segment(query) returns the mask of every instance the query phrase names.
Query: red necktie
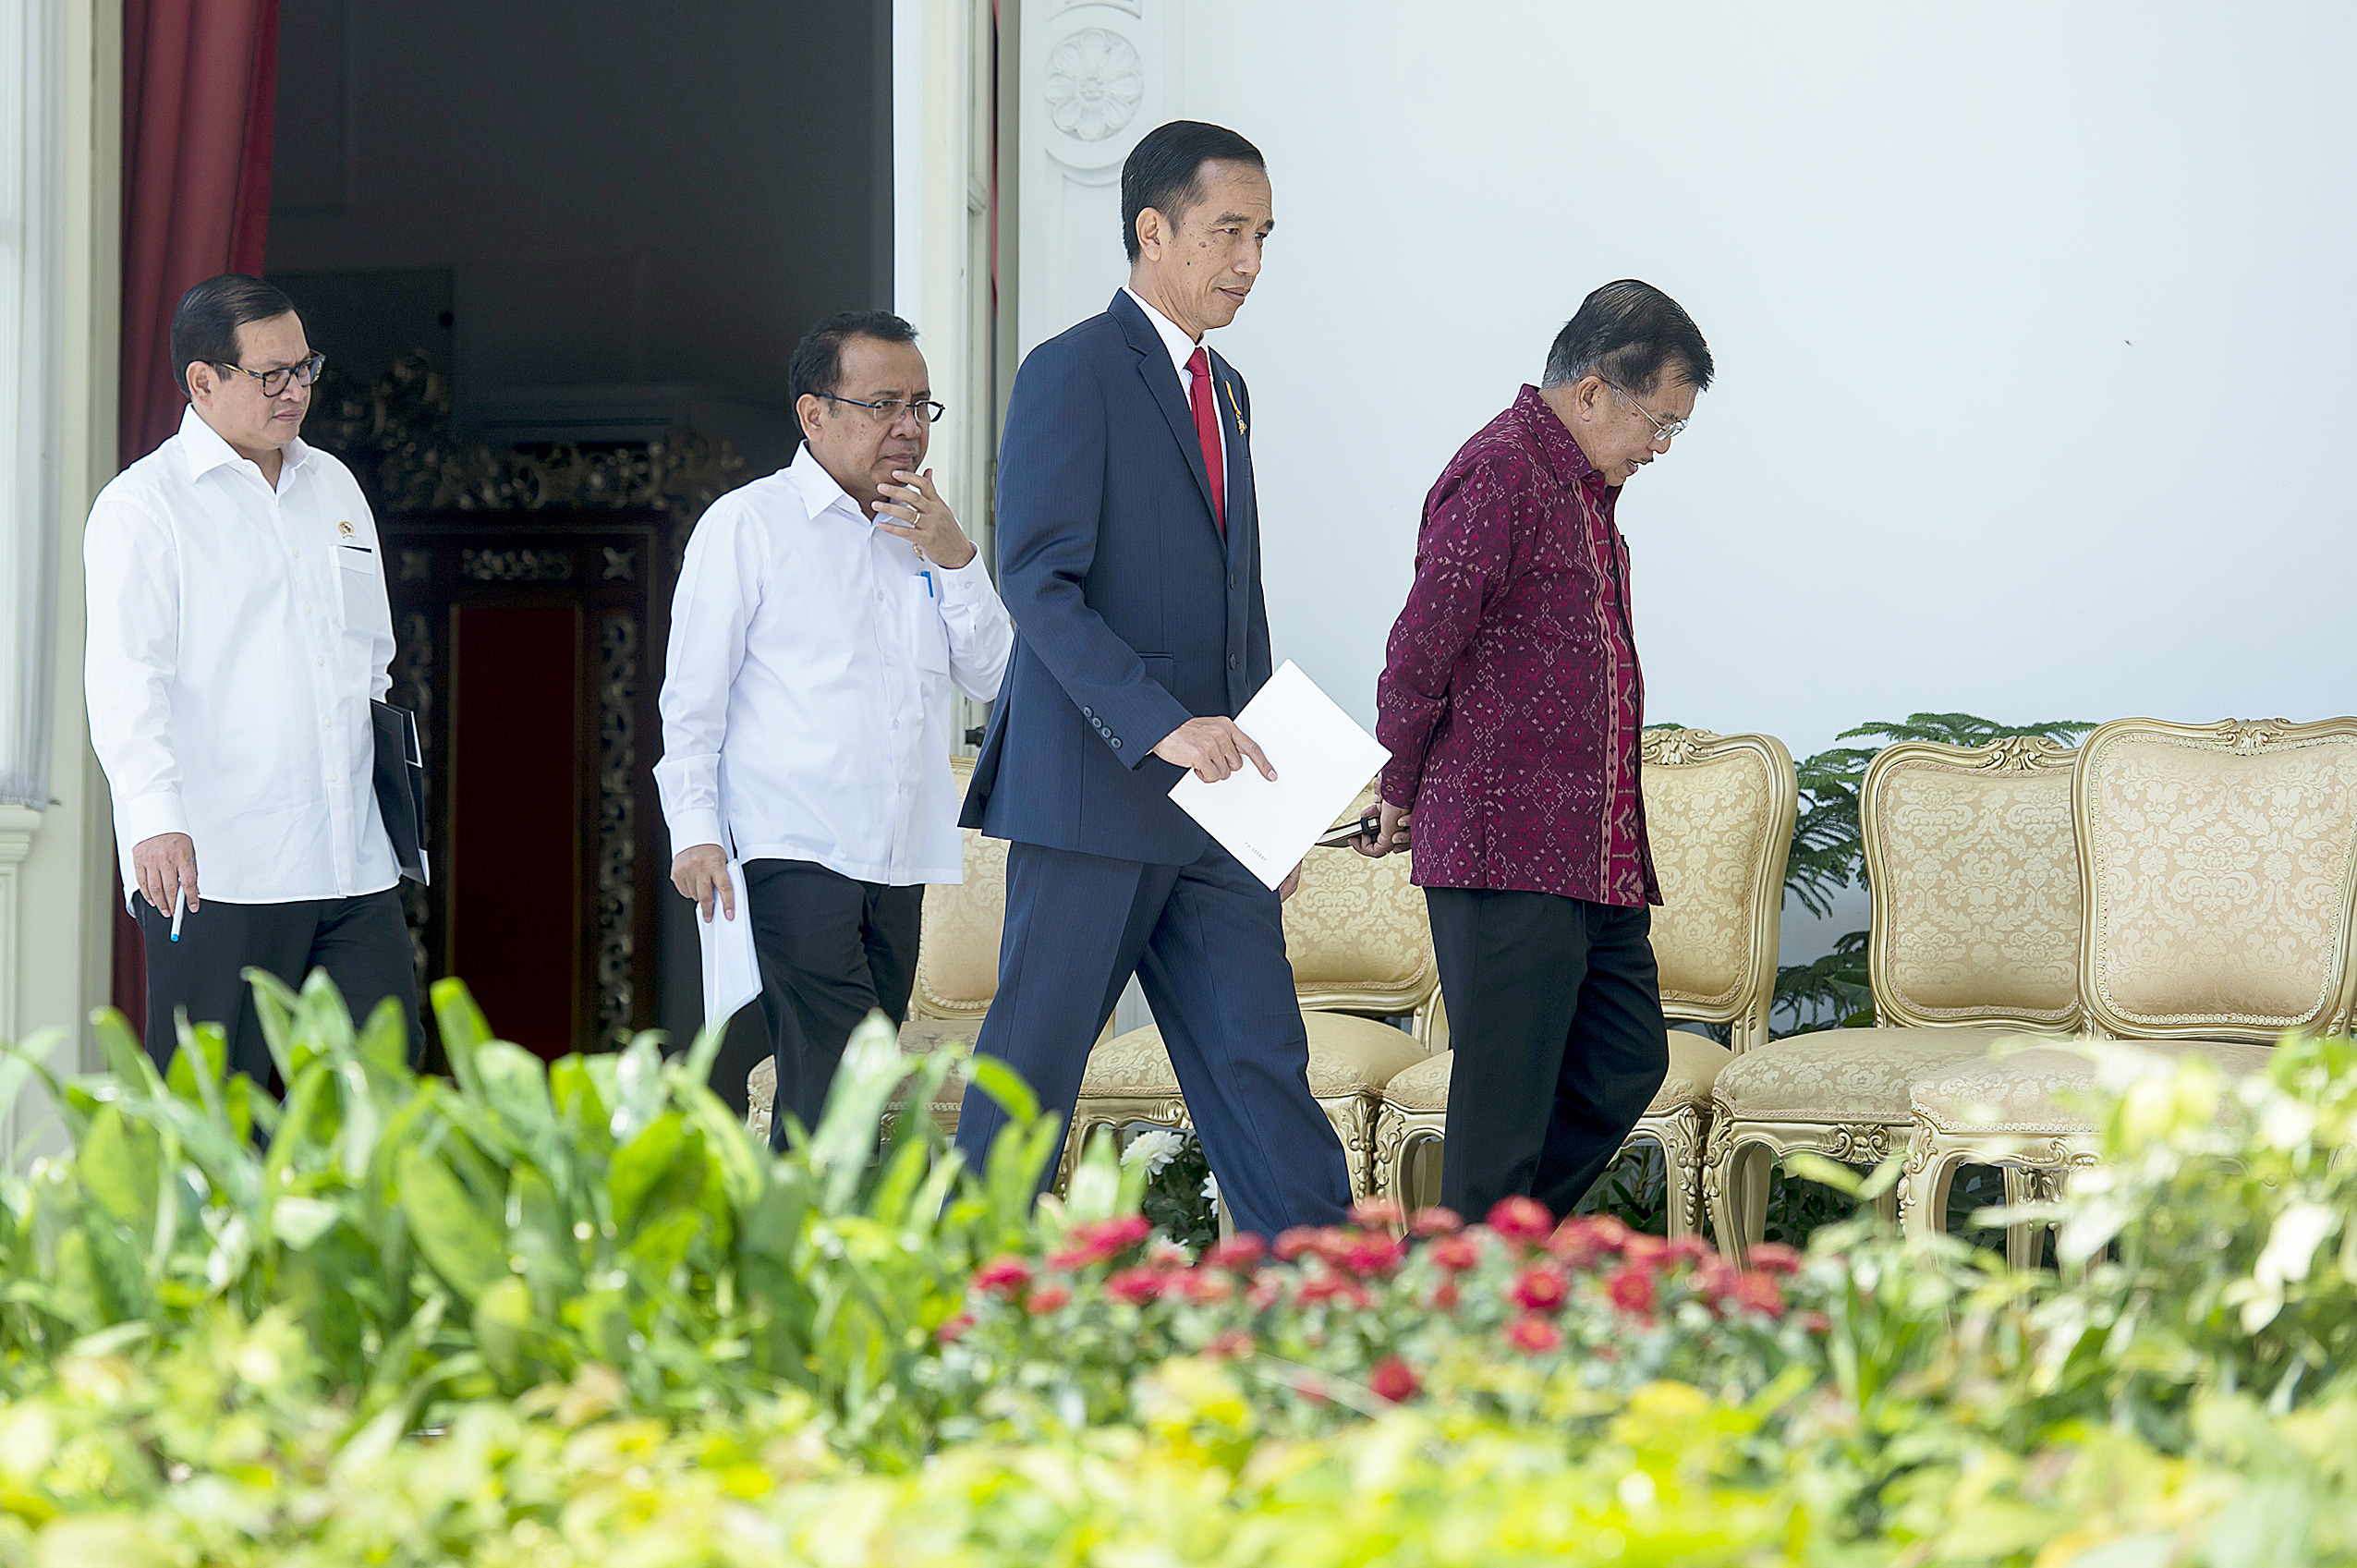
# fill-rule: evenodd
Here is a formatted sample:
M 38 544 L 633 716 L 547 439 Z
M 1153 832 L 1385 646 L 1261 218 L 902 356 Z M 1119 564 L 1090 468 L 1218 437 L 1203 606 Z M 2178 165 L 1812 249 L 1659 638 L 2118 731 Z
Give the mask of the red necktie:
M 1192 415 L 1205 465 L 1219 529 L 1224 539 L 1225 528 L 1223 444 L 1211 387 L 1208 351 L 1198 345 L 1188 362 Z

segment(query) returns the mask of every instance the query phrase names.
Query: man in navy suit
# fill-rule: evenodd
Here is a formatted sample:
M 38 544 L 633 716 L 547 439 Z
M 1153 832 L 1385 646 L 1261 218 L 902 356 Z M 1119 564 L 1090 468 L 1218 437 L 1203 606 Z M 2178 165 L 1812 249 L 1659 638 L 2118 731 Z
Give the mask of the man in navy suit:
M 1167 797 L 1185 769 L 1215 783 L 1249 762 L 1274 778 L 1261 750 L 1233 719 L 1271 674 L 1244 380 L 1201 339 L 1234 318 L 1258 274 L 1271 220 L 1271 188 L 1259 151 L 1233 130 L 1181 120 L 1148 134 L 1123 168 L 1123 225 L 1132 276 L 1106 310 L 1034 349 L 1016 376 L 1002 438 L 996 520 L 1002 595 L 1016 627 L 1015 650 L 973 778 L 961 821 L 1011 842 L 1000 986 L 978 1047 L 1021 1071 L 1050 1110 L 1070 1112 L 1091 1047 L 1133 972 L 1139 977 L 1223 1197 L 1239 1229 L 1261 1234 L 1341 1220 L 1351 1197 L 1341 1143 L 1306 1086 L 1307 1046 L 1284 947 L 1279 893 L 1270 891 Z M 957 1142 L 977 1163 L 1006 1117 L 985 1095 L 966 1094 Z

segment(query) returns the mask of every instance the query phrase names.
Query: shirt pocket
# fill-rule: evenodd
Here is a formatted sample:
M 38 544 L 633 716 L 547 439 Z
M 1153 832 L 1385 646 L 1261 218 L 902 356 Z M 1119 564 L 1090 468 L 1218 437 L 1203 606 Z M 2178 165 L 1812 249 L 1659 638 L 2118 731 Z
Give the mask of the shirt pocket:
M 908 577 L 908 642 L 916 668 L 928 674 L 947 675 L 950 670 L 950 654 L 947 627 L 940 610 L 937 590 L 929 577 L 921 572 Z
M 337 547 L 344 634 L 365 641 L 372 638 L 378 628 L 384 589 L 380 559 L 376 552 L 348 545 Z

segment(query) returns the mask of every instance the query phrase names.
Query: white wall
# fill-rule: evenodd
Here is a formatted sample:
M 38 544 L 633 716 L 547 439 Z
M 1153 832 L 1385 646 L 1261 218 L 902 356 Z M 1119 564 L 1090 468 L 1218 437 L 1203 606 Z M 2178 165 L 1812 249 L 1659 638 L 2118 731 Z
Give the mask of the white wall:
M 1620 515 L 1635 555 L 1638 625 L 1653 716 L 1724 729 L 1768 729 L 1804 751 L 1858 720 L 1938 708 L 2009 719 L 2329 715 L 2357 707 L 2349 643 L 2357 498 L 2350 478 L 2357 366 L 2357 9 L 2341 4 L 1887 6 L 1362 5 L 1343 29 L 1327 6 L 1188 0 L 1181 112 L 1238 126 L 1270 156 L 1280 219 L 1264 282 L 1221 346 L 1253 379 L 1272 614 L 1279 643 L 1365 716 L 1388 625 L 1404 592 L 1420 497 L 1452 450 L 1538 371 L 1548 341 L 1590 286 L 1635 274 L 1677 296 L 1710 338 L 1720 377 L 1669 459 L 1630 485 Z M 1371 562 L 1356 592 L 1338 593 L 1330 564 L 1355 541 Z
M 1486 6 L 1186 0 L 1167 112 L 1234 125 L 1269 155 L 1279 222 L 1262 284 L 1221 346 L 1251 378 L 1275 641 L 1363 718 L 1407 581 L 1421 497 L 1453 449 L 1538 372 L 1549 340 L 1592 286 L 1634 274 L 1678 297 L 1709 337 L 1719 372 L 1687 436 L 1623 498 L 1652 718 L 1778 735 L 1804 754 L 1861 720 L 1953 709 L 2004 719 L 2330 715 L 2357 710 L 2350 617 L 2357 572 L 2357 8 L 2342 4 L 1612 6 L 1539 0 Z

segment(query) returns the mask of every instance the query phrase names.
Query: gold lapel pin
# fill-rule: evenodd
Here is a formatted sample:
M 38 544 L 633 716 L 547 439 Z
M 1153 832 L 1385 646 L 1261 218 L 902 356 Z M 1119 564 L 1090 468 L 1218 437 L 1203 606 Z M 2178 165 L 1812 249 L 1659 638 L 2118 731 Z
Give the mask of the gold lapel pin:
M 1222 381 L 1234 414 L 1239 435 L 1247 435 L 1248 432 L 1231 382 Z
M 338 522 L 337 528 L 340 536 L 348 539 L 356 536 L 356 529 L 348 519 Z

